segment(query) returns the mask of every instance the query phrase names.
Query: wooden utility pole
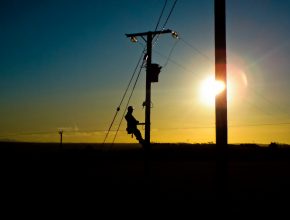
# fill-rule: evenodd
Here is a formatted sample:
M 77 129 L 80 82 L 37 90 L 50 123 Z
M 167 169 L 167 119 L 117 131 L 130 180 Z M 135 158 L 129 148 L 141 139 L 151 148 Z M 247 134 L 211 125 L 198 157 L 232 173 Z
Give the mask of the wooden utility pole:
M 145 110 L 145 143 L 146 147 L 150 147 L 150 136 L 151 118 L 150 120 L 151 114 L 151 93 L 152 73 L 152 67 L 151 69 L 152 63 L 152 42 L 154 37 L 161 34 L 169 33 L 176 34 L 176 32 L 172 32 L 174 31 L 167 29 L 169 30 L 158 31 L 150 32 L 152 31 L 147 32 L 130 34 L 126 34 L 127 37 L 130 37 L 132 42 L 136 42 L 137 41 L 136 37 L 140 36 L 141 37 L 145 40 L 147 44 L 146 63 L 146 91 Z M 143 37 L 146 36 L 146 39 Z
M 217 146 L 226 147 L 228 143 L 228 138 L 227 115 L 227 87 L 226 52 L 226 27 L 225 0 L 215 0 L 214 4 L 215 20 L 215 79 L 224 83 L 225 89 L 221 93 L 216 96 L 215 104 L 216 126 L 216 142 Z
M 145 109 L 145 145 L 148 146 L 150 145 L 151 127 L 151 87 L 150 72 L 150 68 L 152 61 L 152 38 L 153 40 L 152 32 L 148 32 L 147 35 L 147 49 L 146 76 L 146 90 Z
M 225 13 L 226 9 L 225 0 L 215 0 L 214 4 L 215 18 L 215 76 L 216 80 L 224 83 L 225 89 L 221 93 L 216 96 L 215 110 L 216 116 L 216 144 L 217 148 L 216 161 L 216 195 L 218 200 L 222 201 L 226 200 L 228 194 L 227 187 L 227 178 L 228 174 L 227 171 L 228 167 L 227 158 L 228 131 L 227 122 L 227 89 L 226 52 L 226 15 Z

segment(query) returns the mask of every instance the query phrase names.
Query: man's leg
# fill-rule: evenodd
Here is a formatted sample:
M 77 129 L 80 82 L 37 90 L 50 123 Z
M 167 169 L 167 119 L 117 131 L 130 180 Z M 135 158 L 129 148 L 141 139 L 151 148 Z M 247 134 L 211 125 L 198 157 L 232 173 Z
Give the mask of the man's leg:
M 134 134 L 137 140 L 141 143 L 145 140 L 142 138 L 141 132 L 137 129 L 135 129 L 134 132 Z

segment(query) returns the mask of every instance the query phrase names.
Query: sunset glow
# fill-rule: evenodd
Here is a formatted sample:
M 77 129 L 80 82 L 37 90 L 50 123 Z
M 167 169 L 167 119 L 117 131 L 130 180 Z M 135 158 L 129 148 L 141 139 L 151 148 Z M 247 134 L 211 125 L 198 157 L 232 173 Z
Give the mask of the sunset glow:
M 124 34 L 143 33 L 169 29 L 178 33 L 179 39 L 172 38 L 171 34 L 154 35 L 151 62 L 162 66 L 158 81 L 151 84 L 151 141 L 157 143 L 204 143 L 216 141 L 215 106 L 215 95 L 226 89 L 227 94 L 228 126 L 228 143 L 258 143 L 267 144 L 274 142 L 290 144 L 290 85 L 289 62 L 290 16 L 289 11 L 290 1 L 227 1 L 226 32 L 226 82 L 215 82 L 215 41 L 214 2 L 209 0 L 199 1 L 179 1 L 171 14 L 170 9 L 176 1 L 141 1 L 134 5 L 131 1 L 70 1 L 27 1 L 0 1 L 1 30 L 0 101 L 0 141 L 51 142 L 60 142 L 59 130 L 63 130 L 63 143 L 103 143 L 107 135 L 107 142 L 112 142 L 117 131 L 115 143 L 138 143 L 126 130 L 126 121 L 123 116 L 127 103 L 135 107 L 134 116 L 141 122 L 145 122 L 146 111 L 143 104 L 146 99 L 146 65 L 141 65 L 147 42 L 147 36 L 137 36 L 139 42 L 134 44 Z M 145 137 L 145 130 L 141 125 L 140 131 Z M 164 13 L 161 12 L 165 4 Z

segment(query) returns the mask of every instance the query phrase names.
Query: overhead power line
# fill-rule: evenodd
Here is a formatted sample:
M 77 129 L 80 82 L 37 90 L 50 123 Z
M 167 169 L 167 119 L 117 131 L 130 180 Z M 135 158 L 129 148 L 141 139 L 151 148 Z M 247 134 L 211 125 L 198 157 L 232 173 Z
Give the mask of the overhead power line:
M 163 66 L 164 69 L 166 66 L 167 66 L 173 52 L 175 48 L 179 41 L 180 40 L 176 40 L 170 51 L 165 63 Z
M 170 11 L 163 25 L 161 30 L 164 30 L 169 20 L 169 18 L 170 18 L 173 11 L 178 0 L 175 0 L 175 1 L 172 6 Z M 153 48 L 155 46 L 159 38 L 160 34 L 159 33 L 156 37 L 156 38 L 153 44 Z
M 180 40 L 185 44 L 195 51 L 196 52 L 201 56 L 211 63 L 212 64 L 214 64 L 214 59 L 212 59 L 208 56 L 205 54 L 200 50 L 196 47 L 194 46 L 183 38 L 184 37 L 180 37 Z
M 104 145 L 106 141 L 109 134 L 114 123 L 120 109 L 126 95 L 130 86 L 135 75 L 142 59 L 144 57 L 144 53 L 145 49 L 143 49 L 143 50 L 136 66 L 131 77 L 129 82 L 123 95 L 119 105 L 118 106 L 114 115 L 113 119 L 111 123 L 104 139 L 103 143 Z M 140 68 L 141 69 L 143 65 L 143 62 Z M 139 72 L 138 76 L 139 78 L 139 74 L 140 74 Z
M 165 2 L 162 10 L 157 23 L 154 31 L 157 31 L 158 27 L 162 17 L 167 4 L 167 1 L 169 0 L 165 0 Z
M 133 74 L 128 85 L 124 94 L 122 98 L 119 106 L 118 106 L 115 114 L 109 128 L 104 140 L 103 144 L 104 144 L 106 140 L 113 125 L 117 115 L 120 109 L 120 107 L 127 93 L 128 89 L 131 84 L 132 80 L 133 79 L 142 57 L 144 52 L 145 52 L 145 49 L 144 49 L 142 54 L 137 65 Z M 131 93 L 126 106 L 125 111 L 126 111 L 127 106 L 128 108 L 129 103 L 134 91 L 136 85 L 140 75 L 142 67 L 144 64 L 144 58 L 137 77 Z M 155 29 L 154 33 L 158 27 L 162 17 L 167 4 L 167 0 L 165 2 L 162 10 L 155 28 Z M 163 30 L 166 25 L 170 17 L 177 2 L 177 0 L 175 0 L 175 1 L 171 9 L 169 14 L 166 19 L 165 23 L 163 25 Z M 124 111 L 124 113 L 122 117 L 117 130 L 112 144 L 114 143 L 119 129 L 124 117 L 125 113 Z M 157 41 L 156 39 L 155 43 Z M 160 35 L 159 33 L 158 36 Z M 148 54 L 148 51 L 147 52 Z
M 175 0 L 168 15 L 166 19 L 166 20 L 163 25 L 162 30 L 164 30 L 170 17 L 171 17 L 171 15 L 175 7 L 178 0 Z
M 229 127 L 252 127 L 267 126 L 276 126 L 280 125 L 281 126 L 290 125 L 290 122 L 283 122 L 279 123 L 263 123 L 253 124 L 249 124 L 241 125 L 243 124 L 239 125 L 229 125 Z
M 268 103 L 272 106 L 273 106 L 282 113 L 286 114 L 290 117 L 290 113 L 286 111 L 283 107 L 273 103 L 273 101 L 269 100 L 266 96 L 260 93 L 256 90 L 251 87 L 247 87 L 251 90 L 258 96 Z M 214 64 L 214 60 L 204 53 L 199 49 L 190 43 L 182 37 L 179 37 L 180 40 L 186 45 L 197 53 L 202 57 L 211 64 Z M 180 64 L 176 61 L 172 59 L 171 58 L 172 53 L 171 51 L 168 57 L 155 50 L 155 52 L 161 56 L 166 58 L 166 65 L 169 61 L 170 62 L 188 72 L 192 72 L 191 70 L 187 70 L 184 66 Z M 259 110 L 264 113 L 268 114 L 269 115 L 274 115 L 271 113 L 267 112 L 262 108 L 258 107 L 258 106 L 248 102 L 248 104 Z
M 142 65 L 140 66 L 138 74 L 132 89 L 131 92 L 130 96 L 129 97 L 123 112 L 123 114 L 121 118 L 120 122 L 116 131 L 112 144 L 114 144 L 116 138 L 121 125 L 127 109 L 128 107 L 133 94 L 139 78 L 140 74 L 142 70 L 142 68 L 146 59 L 143 59 Z
M 245 124 L 229 125 L 230 128 L 245 127 L 253 127 L 270 126 L 286 126 L 290 125 L 290 122 L 283 122 L 279 123 L 265 123 L 249 124 Z M 156 128 L 156 130 L 165 130 L 163 131 L 170 130 L 185 130 L 202 129 L 214 129 L 215 127 L 215 125 L 210 125 L 212 126 L 202 126 L 184 127 L 172 127 L 170 128 L 166 127 Z
M 290 122 L 278 122 L 276 123 L 263 123 L 243 124 L 229 124 L 229 127 L 233 128 L 240 127 L 251 127 L 270 126 L 289 126 Z M 57 135 L 57 131 L 37 132 L 38 131 L 34 132 L 27 132 L 15 133 L 11 133 L 3 135 L 0 135 L 0 138 L 4 138 L 21 136 L 40 135 L 48 135 L 53 134 Z M 166 131 L 167 130 L 182 130 L 201 129 L 212 129 L 216 127 L 214 125 L 210 125 L 208 126 L 203 126 L 183 127 L 158 127 L 154 129 L 158 130 L 162 130 Z M 65 134 L 71 134 L 80 133 L 78 134 L 86 133 L 103 132 L 107 132 L 107 130 L 105 129 L 91 129 L 93 130 L 89 130 L 69 131 L 64 131 Z M 116 129 L 111 129 L 111 131 L 119 131 Z

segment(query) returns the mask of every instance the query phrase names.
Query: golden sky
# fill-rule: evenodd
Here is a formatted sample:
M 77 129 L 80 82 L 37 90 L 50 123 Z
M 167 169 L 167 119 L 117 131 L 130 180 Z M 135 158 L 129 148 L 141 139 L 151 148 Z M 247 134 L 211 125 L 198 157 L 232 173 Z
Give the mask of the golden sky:
M 0 49 L 0 140 L 7 140 L 45 142 L 59 142 L 58 130 L 63 129 L 63 142 L 103 142 L 107 131 L 143 49 L 145 42 L 140 38 L 137 44 L 133 44 L 125 37 L 125 33 L 145 32 L 154 29 L 164 2 L 140 0 L 140 4 L 132 4 L 132 1 L 73 1 L 68 5 L 62 2 L 52 1 L 44 2 L 34 1 L 24 4 L 20 1 L 0 3 L 0 18 L 1 22 Z M 290 4 L 286 1 L 244 0 L 242 1 L 227 1 L 227 36 L 228 108 L 228 135 L 229 143 L 255 143 L 268 144 L 272 142 L 286 143 L 290 144 L 290 76 L 289 72 Z M 178 41 L 169 35 L 160 37 L 153 49 L 153 62 L 163 66 L 158 83 L 152 84 L 151 135 L 152 142 L 177 142 L 200 143 L 215 142 L 215 116 L 211 83 L 207 84 L 214 75 L 214 37 L 213 0 L 203 1 L 181 1 L 177 3 L 166 27 L 177 31 L 180 37 Z M 143 123 L 145 113 L 142 104 L 145 99 L 145 69 L 143 68 L 130 103 L 135 107 L 134 116 Z M 115 142 L 137 143 L 126 132 L 126 125 L 124 119 Z M 126 98 L 111 130 L 116 130 L 121 119 L 128 96 Z M 163 24 L 173 3 L 169 1 L 160 24 Z M 112 131 L 107 140 L 110 144 L 115 136 Z M 144 129 L 141 125 L 140 129 L 144 137 Z

